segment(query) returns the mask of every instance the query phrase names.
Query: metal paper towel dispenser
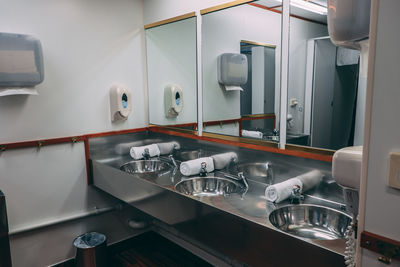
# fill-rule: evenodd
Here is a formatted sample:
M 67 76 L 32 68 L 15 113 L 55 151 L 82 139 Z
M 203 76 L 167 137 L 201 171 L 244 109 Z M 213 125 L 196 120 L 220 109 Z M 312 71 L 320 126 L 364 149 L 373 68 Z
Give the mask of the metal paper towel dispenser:
M 44 78 L 44 71 L 42 49 L 40 41 L 32 36 L 20 34 L 6 33 L 0 33 L 0 87 L 30 87 L 41 83 Z
M 247 57 L 242 54 L 229 53 L 225 53 L 218 56 L 217 61 L 217 72 L 218 82 L 224 85 L 239 86 L 244 84 L 247 82 L 248 70 L 248 66 Z
M 360 45 L 359 42 L 363 40 L 368 39 L 369 35 L 370 13 L 371 0 L 328 0 L 328 27 L 329 35 L 333 43 L 338 46 L 342 46 L 355 49 L 360 49 Z

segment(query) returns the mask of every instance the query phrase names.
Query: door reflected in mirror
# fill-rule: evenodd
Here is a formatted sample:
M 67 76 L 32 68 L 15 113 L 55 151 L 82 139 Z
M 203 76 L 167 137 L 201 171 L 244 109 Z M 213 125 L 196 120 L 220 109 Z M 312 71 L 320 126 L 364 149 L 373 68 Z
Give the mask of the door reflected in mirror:
M 204 131 L 215 133 L 277 142 L 279 133 L 280 85 L 281 2 L 272 0 L 266 1 L 257 1 L 228 8 L 202 15 L 202 61 L 203 83 L 203 122 Z
M 286 143 L 334 150 L 353 145 L 362 145 L 362 137 L 355 135 L 356 129 L 356 115 L 359 110 L 357 106 L 359 63 L 360 53 L 356 50 L 335 46 L 330 40 L 326 23 L 327 5 L 327 0 L 310 1 L 291 0 L 291 7 L 289 49 L 289 72 L 287 108 L 287 136 Z M 300 13 L 303 18 L 299 18 Z
M 197 58 L 196 53 L 197 49 L 196 32 L 196 18 L 193 13 L 192 17 L 149 28 L 145 30 L 146 38 L 147 76 L 149 103 L 149 124 L 175 126 L 192 130 L 197 128 Z
M 280 91 L 275 82 L 275 78 L 276 68 L 275 70 L 276 49 L 275 45 L 262 44 L 250 41 L 241 40 L 240 45 L 240 53 L 247 57 L 248 67 L 248 77 L 247 82 L 242 86 L 243 90 L 240 94 L 241 133 L 243 137 L 263 137 L 263 139 L 271 141 L 278 141 L 278 131 L 276 127 L 276 114 L 280 111 L 274 107 L 279 107 L 279 95 Z

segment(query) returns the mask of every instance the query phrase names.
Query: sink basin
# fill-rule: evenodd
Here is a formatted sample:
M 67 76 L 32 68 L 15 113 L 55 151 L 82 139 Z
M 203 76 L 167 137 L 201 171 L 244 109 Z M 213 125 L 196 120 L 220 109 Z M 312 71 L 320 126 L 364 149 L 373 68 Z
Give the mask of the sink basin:
M 278 229 L 296 236 L 312 239 L 327 240 L 341 239 L 345 237 L 345 232 L 352 221 L 351 217 L 344 213 L 336 210 L 320 206 L 310 205 L 292 205 L 290 206 L 285 206 L 277 209 L 272 212 L 269 217 L 270 222 Z
M 239 164 L 238 167 L 238 171 L 243 173 L 246 178 L 250 180 L 253 180 L 261 182 L 268 184 L 273 184 L 274 182 L 274 172 L 271 163 L 267 162 L 265 163 L 249 163 Z
M 174 186 L 176 190 L 187 195 L 200 196 L 209 196 L 228 195 L 232 193 L 238 193 L 244 190 L 243 186 L 238 182 L 234 181 L 230 179 L 218 177 L 196 177 L 192 178 L 185 178 Z
M 124 164 L 120 167 L 120 170 L 133 174 L 156 174 L 159 176 L 165 174 L 169 172 L 173 169 L 172 165 L 164 161 L 157 159 L 150 159 L 148 160 L 136 160 L 128 162 Z

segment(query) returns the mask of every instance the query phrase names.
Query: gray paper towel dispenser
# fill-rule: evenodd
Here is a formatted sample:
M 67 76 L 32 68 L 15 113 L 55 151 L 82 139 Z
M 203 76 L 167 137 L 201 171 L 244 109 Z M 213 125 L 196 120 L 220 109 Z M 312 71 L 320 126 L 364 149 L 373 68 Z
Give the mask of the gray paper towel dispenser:
M 41 83 L 44 78 L 44 71 L 42 49 L 40 41 L 32 36 L 20 34 L 6 33 L 0 33 L 0 87 L 30 87 Z
M 244 84 L 247 82 L 248 70 L 248 64 L 246 56 L 242 54 L 229 53 L 225 53 L 218 56 L 217 61 L 217 75 L 219 83 L 225 85 L 234 85 L 239 86 Z

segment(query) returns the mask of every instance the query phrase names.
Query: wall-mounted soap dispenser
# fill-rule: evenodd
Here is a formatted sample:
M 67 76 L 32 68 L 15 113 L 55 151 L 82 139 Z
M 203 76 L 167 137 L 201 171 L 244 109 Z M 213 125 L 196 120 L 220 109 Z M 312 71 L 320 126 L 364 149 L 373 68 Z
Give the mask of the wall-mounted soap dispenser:
M 183 94 L 182 89 L 177 85 L 171 84 L 164 87 L 164 98 L 165 116 L 168 118 L 173 118 L 178 116 L 181 111 L 182 113 L 183 107 Z
M 121 84 L 115 84 L 111 86 L 110 91 L 110 104 L 111 118 L 112 122 L 118 121 L 121 120 L 126 120 L 131 112 L 132 108 L 131 103 L 131 95 L 129 90 L 125 85 Z

